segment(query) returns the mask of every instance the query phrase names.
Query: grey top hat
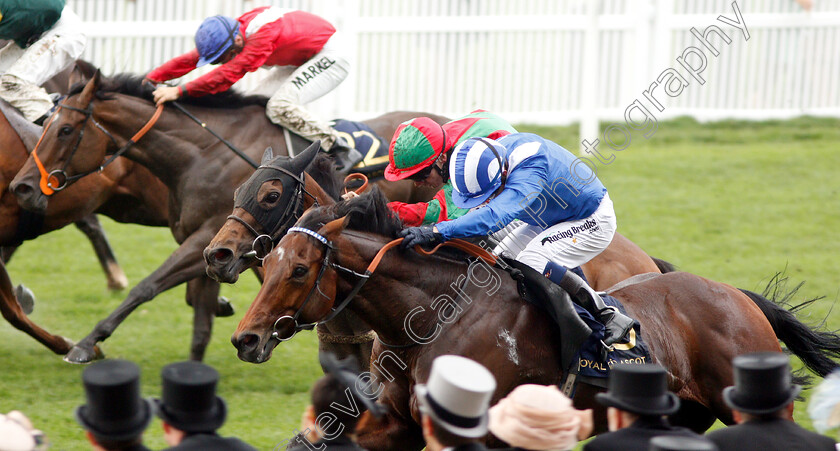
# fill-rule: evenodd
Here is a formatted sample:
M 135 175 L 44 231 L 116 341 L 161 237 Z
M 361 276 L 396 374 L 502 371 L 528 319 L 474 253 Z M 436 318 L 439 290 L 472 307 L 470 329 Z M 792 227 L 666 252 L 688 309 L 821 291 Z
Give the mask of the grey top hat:
M 480 438 L 488 433 L 488 413 L 489 403 L 496 387 L 495 378 L 484 366 L 468 358 L 452 355 L 444 355 L 436 358 L 433 362 L 429 378 L 426 384 L 417 384 L 414 388 L 422 413 L 429 416 L 450 433 L 467 438 Z
M 778 352 L 763 352 L 742 355 L 733 359 L 735 385 L 725 388 L 723 392 L 724 401 L 731 408 L 745 413 L 758 415 L 770 413 L 777 411 L 791 403 L 801 391 L 801 386 L 792 384 L 792 377 L 789 359 L 785 354 Z
M 680 405 L 679 397 L 667 390 L 667 372 L 663 367 L 657 364 L 646 364 L 642 365 L 628 364 L 617 364 L 611 368 L 609 379 L 609 387 L 607 392 L 597 394 L 596 399 L 600 404 L 641 415 L 669 415 L 677 411 Z
M 180 430 L 190 433 L 212 432 L 222 426 L 226 418 L 226 405 L 223 399 L 216 395 L 216 388 L 219 378 L 219 373 L 213 368 L 200 362 L 192 361 L 172 363 L 161 370 L 162 386 L 162 399 L 154 399 L 157 409 L 157 415 L 164 421 Z
M 123 360 L 108 360 L 90 365 L 81 375 L 86 395 L 86 404 L 77 407 L 75 415 L 78 422 L 97 437 L 116 441 L 132 439 L 142 434 L 152 419 L 151 401 L 140 398 L 140 369 L 135 363 Z

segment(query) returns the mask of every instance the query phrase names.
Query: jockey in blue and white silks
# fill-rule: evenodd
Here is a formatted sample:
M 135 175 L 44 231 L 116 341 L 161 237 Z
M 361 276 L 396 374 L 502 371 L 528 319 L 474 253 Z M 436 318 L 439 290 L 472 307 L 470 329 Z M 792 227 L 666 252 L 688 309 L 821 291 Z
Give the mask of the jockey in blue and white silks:
M 570 293 L 572 300 L 585 308 L 602 321 L 606 328 L 604 342 L 608 346 L 620 340 L 632 328 L 633 320 L 604 304 L 602 299 L 578 275 L 566 270 L 584 264 L 602 252 L 611 242 L 616 230 L 616 221 L 613 206 L 606 189 L 591 168 L 559 145 L 533 134 L 515 132 L 496 141 L 486 138 L 471 138 L 455 149 L 449 161 L 453 187 L 452 197 L 455 204 L 463 208 L 479 207 L 456 219 L 429 226 L 408 228 L 403 231 L 405 247 L 459 238 L 488 235 L 501 229 L 518 218 L 523 223 L 502 241 L 497 252 L 506 254 L 540 272 Z

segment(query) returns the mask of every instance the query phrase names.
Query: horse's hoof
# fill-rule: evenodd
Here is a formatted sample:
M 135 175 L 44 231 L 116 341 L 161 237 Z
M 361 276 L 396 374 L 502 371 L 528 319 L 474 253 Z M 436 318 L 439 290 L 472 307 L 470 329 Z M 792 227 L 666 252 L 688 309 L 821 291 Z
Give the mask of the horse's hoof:
M 229 317 L 234 315 L 235 311 L 232 305 L 226 297 L 220 296 L 218 300 L 217 308 L 215 316 L 218 317 Z
M 104 355 L 98 346 L 95 346 L 91 349 L 75 345 L 71 349 L 63 358 L 64 361 L 73 364 L 88 364 L 95 360 L 104 358 Z
M 123 271 L 118 265 L 114 264 L 109 268 L 110 272 L 110 276 L 108 278 L 108 289 L 112 291 L 122 291 L 128 287 L 128 281 L 127 277 Z
M 34 309 L 35 297 L 33 292 L 22 284 L 15 286 L 14 294 L 22 310 L 26 315 L 30 315 Z

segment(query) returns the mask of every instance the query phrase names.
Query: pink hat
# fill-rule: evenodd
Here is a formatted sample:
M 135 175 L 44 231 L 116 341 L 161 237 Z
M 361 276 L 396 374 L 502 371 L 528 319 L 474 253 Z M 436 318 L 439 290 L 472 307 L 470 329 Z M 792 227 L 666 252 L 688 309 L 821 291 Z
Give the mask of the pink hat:
M 12 411 L 5 415 L 0 414 L 0 451 L 31 451 L 43 449 L 45 445 L 42 432 L 33 428 L 31 422 L 25 415 L 18 411 Z
M 591 411 L 579 411 L 574 408 L 570 399 L 561 393 L 557 387 L 528 384 L 519 386 L 489 410 L 490 417 L 489 428 L 494 435 L 513 446 L 534 450 L 568 450 L 574 448 L 578 441 L 578 432 L 582 428 L 590 431 L 592 422 Z

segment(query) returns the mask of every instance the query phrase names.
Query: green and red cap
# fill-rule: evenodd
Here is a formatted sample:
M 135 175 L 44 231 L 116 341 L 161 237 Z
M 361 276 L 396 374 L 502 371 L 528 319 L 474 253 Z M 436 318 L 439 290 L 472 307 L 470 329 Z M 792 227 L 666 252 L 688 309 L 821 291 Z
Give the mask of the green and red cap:
M 384 174 L 386 179 L 390 181 L 397 181 L 407 178 L 431 165 L 444 150 L 446 140 L 445 133 L 441 125 L 427 117 L 419 117 L 402 123 L 396 130 L 389 149 L 389 163 Z

